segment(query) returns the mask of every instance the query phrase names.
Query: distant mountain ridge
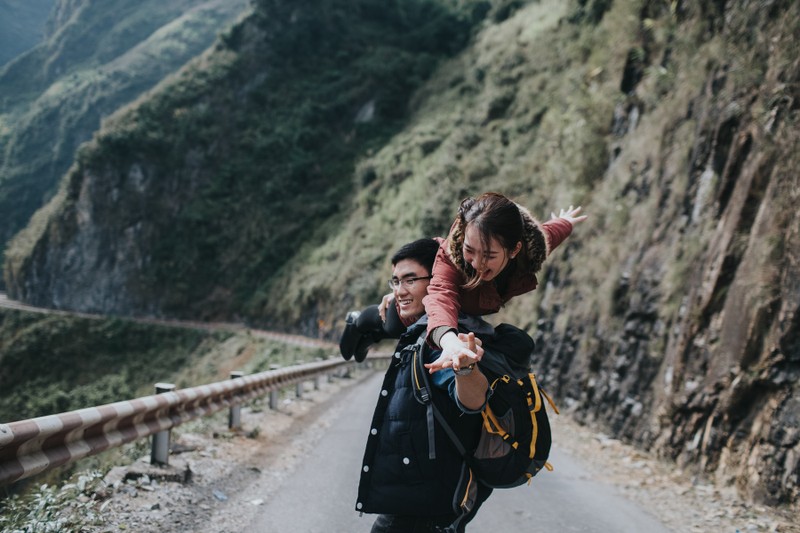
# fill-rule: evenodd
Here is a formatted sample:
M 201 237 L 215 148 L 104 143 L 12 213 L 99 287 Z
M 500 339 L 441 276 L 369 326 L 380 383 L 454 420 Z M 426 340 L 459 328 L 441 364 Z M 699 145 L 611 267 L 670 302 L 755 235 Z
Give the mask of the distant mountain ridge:
M 8 249 L 5 276 L 11 296 L 34 304 L 87 311 L 238 320 L 336 337 L 348 309 L 378 300 L 388 269 L 388 256 L 398 245 L 424 235 L 445 235 L 461 198 L 490 189 L 507 193 L 543 219 L 559 208 L 582 203 L 591 218 L 547 260 L 535 293 L 514 299 L 494 320 L 516 323 L 537 337 L 534 365 L 545 386 L 580 419 L 702 473 L 762 503 L 797 506 L 800 489 L 800 214 L 800 63 L 797 58 L 800 4 L 794 1 L 689 3 L 652 0 L 593 0 L 472 3 L 457 11 L 452 2 L 304 1 L 259 0 L 252 15 L 223 36 L 214 49 L 134 105 L 113 117 L 81 153 L 53 202 L 39 212 Z
M 76 149 L 99 129 L 102 119 L 133 100 L 209 46 L 220 31 L 246 9 L 247 0 L 181 0 L 170 2 L 147 0 L 141 2 L 72 0 L 59 0 L 56 4 L 43 42 L 0 69 L 0 213 L 0 243 L 4 243 L 25 225 L 33 213 L 55 194 L 57 184 L 74 160 Z
M 10 60 L 34 46 L 45 36 L 49 17 L 56 0 L 1 0 L 0 5 L 0 68 Z

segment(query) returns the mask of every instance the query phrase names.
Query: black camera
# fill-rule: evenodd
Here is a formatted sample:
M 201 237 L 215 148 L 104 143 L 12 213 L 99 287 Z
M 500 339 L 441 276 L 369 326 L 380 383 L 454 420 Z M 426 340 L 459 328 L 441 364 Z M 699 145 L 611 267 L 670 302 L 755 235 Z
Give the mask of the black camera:
M 358 362 L 362 362 L 365 358 L 370 347 L 374 344 L 385 339 L 399 339 L 406 328 L 401 321 L 395 304 L 393 300 L 388 305 L 385 323 L 381 318 L 378 311 L 378 305 L 372 305 L 360 311 L 351 311 L 347 314 L 345 326 L 339 344 L 341 356 L 346 360 L 353 358 Z

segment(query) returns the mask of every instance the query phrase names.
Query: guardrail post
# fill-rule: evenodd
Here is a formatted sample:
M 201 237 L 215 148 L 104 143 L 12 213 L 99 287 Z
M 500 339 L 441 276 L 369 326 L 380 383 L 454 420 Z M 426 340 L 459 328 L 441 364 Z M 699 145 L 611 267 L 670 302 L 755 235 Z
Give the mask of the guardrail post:
M 304 388 L 302 380 L 296 383 L 296 397 L 298 398 L 302 398 L 303 390 Z
M 241 427 L 241 405 L 237 403 L 231 406 L 229 412 L 229 418 L 228 425 L 229 429 L 237 429 Z M 234 379 L 245 376 L 243 371 L 232 371 L 230 374 L 230 379 Z
M 316 376 L 314 379 L 314 390 L 320 390 L 321 376 Z
M 168 463 L 170 436 L 170 429 L 153 434 L 151 452 L 151 464 L 158 464 L 167 465 Z M 173 384 L 169 383 L 156 383 L 155 388 L 156 394 L 172 391 L 177 387 Z
M 271 410 L 276 410 L 278 407 L 278 403 L 279 391 L 277 390 L 271 390 L 269 396 L 269 406 Z
M 276 389 L 270 391 L 269 400 L 269 405 L 271 410 L 278 410 L 279 393 L 280 391 Z M 281 365 L 275 364 L 270 365 L 270 370 L 276 370 L 282 367 Z

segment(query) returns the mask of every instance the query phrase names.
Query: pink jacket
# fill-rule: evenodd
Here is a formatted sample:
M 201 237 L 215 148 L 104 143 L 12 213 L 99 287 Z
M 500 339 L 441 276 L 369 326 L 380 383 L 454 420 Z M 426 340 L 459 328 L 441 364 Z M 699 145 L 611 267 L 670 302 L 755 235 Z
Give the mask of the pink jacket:
M 529 273 L 515 272 L 509 279 L 506 293 L 500 296 L 494 283 L 483 283 L 471 291 L 466 290 L 462 287 L 466 282 L 466 277 L 451 260 L 448 252 L 449 242 L 439 239 L 441 244 L 434 263 L 431 282 L 428 288 L 428 294 L 423 300 L 428 317 L 428 334 L 438 327 L 445 326 L 457 329 L 459 311 L 472 315 L 485 315 L 498 312 L 503 305 L 515 296 L 534 290 L 538 282 L 536 276 Z M 572 224 L 566 220 L 557 218 L 538 225 L 545 237 L 548 255 L 572 233 Z

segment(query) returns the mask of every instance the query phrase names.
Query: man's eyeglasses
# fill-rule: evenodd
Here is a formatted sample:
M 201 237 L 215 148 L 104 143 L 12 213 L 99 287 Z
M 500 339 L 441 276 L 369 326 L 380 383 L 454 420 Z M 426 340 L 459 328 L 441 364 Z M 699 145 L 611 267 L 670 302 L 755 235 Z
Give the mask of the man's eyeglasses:
M 415 277 L 400 279 L 395 278 L 388 280 L 389 286 L 392 290 L 400 288 L 401 284 L 407 289 L 411 289 L 417 281 L 422 280 L 428 280 L 432 278 L 432 276 L 427 276 L 423 277 Z

